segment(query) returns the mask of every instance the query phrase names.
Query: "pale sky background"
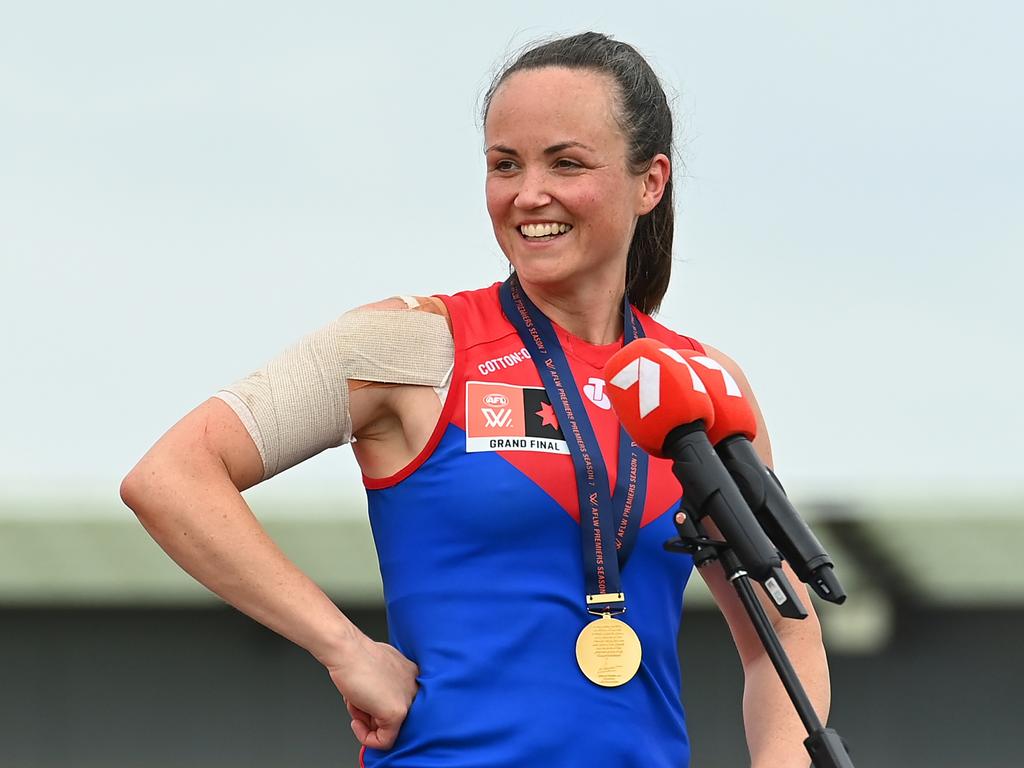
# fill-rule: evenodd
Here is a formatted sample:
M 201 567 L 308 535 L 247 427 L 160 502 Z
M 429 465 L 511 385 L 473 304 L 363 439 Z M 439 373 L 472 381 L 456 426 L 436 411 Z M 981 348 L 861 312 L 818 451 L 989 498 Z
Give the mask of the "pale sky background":
M 680 158 L 675 275 L 660 320 L 726 351 L 745 367 L 769 421 L 780 477 L 796 493 L 1024 491 L 1021 320 L 1015 304 L 1024 282 L 1024 88 L 1024 8 L 1019 3 L 873 2 L 473 3 L 55 2 L 0 2 L 0 323 L 3 341 L 0 494 L 87 493 L 116 500 L 117 482 L 159 434 L 192 406 L 348 308 L 396 293 L 455 292 L 501 280 L 507 272 L 484 209 L 479 96 L 507 52 L 537 37 L 596 28 L 632 43 L 645 52 L 675 96 Z M 358 473 L 348 448 L 329 452 L 267 483 L 268 493 L 358 494 Z

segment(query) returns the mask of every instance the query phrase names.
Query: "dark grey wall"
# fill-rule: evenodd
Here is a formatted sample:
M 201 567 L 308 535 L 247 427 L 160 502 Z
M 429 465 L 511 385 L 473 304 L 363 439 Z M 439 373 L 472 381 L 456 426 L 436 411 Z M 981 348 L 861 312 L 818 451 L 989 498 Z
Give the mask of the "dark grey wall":
M 203 610 L 0 610 L 0 765 L 4 768 L 162 768 L 204 766 L 224 768 L 355 766 L 357 751 L 342 700 L 316 662 L 299 649 L 227 608 Z M 1024 640 L 1024 612 L 941 612 L 906 610 L 899 612 L 895 641 L 881 654 L 865 657 L 831 656 L 834 698 L 832 724 L 852 743 L 857 768 L 1019 768 L 1024 762 L 1017 746 L 1024 664 L 1016 646 Z M 741 669 L 720 616 L 697 611 L 688 616 L 681 640 L 686 702 L 694 745 L 694 768 L 746 765 L 740 708 Z M 382 611 L 351 611 L 354 620 L 371 635 L 386 637 Z

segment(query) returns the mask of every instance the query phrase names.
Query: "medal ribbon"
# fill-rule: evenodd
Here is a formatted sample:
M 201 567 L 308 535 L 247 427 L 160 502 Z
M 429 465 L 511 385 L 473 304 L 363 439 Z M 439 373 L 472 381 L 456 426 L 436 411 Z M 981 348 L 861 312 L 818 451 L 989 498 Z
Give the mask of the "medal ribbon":
M 600 448 L 566 357 L 551 321 L 530 301 L 514 273 L 500 288 L 502 310 L 531 354 L 566 440 L 574 466 L 579 502 L 581 537 L 588 611 L 595 614 L 622 613 L 625 609 L 620 573 L 633 549 L 642 518 L 646 491 L 648 456 L 620 425 L 616 487 L 612 498 L 607 472 Z M 623 299 L 624 344 L 645 335 L 628 299 Z M 610 556 L 612 541 L 616 556 Z

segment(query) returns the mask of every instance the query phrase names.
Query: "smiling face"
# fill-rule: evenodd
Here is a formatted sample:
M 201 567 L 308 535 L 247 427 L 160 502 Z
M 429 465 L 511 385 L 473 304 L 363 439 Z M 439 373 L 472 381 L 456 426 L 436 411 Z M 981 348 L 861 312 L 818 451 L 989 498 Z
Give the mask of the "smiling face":
M 497 241 L 527 289 L 533 287 L 548 292 L 588 286 L 620 295 L 625 282 L 627 253 L 638 216 L 651 211 L 661 194 L 651 194 L 650 174 L 632 174 L 628 164 L 626 139 L 614 118 L 615 83 L 607 76 L 593 71 L 545 68 L 515 72 L 498 88 L 491 102 L 485 125 L 487 169 L 486 201 Z

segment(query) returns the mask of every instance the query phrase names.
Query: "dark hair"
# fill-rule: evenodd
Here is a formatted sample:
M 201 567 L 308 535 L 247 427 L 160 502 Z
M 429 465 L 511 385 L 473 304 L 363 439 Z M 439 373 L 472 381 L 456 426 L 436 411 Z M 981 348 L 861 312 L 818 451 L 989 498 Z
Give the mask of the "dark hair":
M 482 116 L 485 122 L 493 96 L 504 81 L 515 72 L 552 67 L 589 70 L 609 75 L 617 85 L 617 119 L 629 146 L 628 160 L 631 171 L 638 174 L 648 170 L 655 155 L 662 153 L 671 158 L 673 122 L 667 99 L 658 78 L 647 62 L 632 46 L 596 32 L 587 32 L 538 44 L 523 52 L 497 74 L 484 97 Z M 667 289 L 670 277 L 674 219 L 672 184 L 670 177 L 660 202 L 653 210 L 639 218 L 629 249 L 627 260 L 626 293 L 631 303 L 648 315 L 657 310 Z

